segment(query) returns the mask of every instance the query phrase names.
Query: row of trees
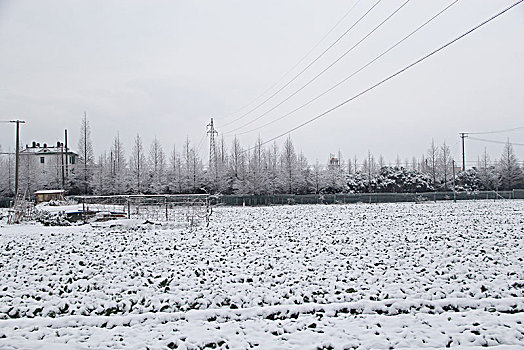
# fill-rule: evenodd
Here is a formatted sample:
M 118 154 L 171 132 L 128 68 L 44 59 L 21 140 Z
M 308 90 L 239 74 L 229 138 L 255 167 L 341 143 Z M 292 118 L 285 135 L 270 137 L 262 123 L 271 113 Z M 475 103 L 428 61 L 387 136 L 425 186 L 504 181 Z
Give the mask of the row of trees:
M 386 164 L 382 156 L 377 159 L 370 153 L 359 165 L 356 158 L 345 160 L 341 153 L 331 157 L 326 164 L 315 163 L 311 166 L 303 153 L 297 152 L 291 138 L 287 138 L 281 147 L 274 143 L 265 148 L 260 137 L 251 148 L 243 148 L 238 139 L 234 138 L 228 148 L 223 138 L 218 141 L 215 158 L 209 164 L 201 159 L 194 144 L 187 138 L 180 149 L 175 146 L 167 153 L 156 137 L 149 147 L 145 148 L 140 134 L 135 136 L 131 150 L 127 156 L 119 134 L 115 136 L 110 149 L 103 152 L 95 159 L 88 122 L 85 115 L 81 125 L 81 135 L 78 146 L 79 161 L 65 183 L 66 188 L 70 194 L 95 194 L 102 195 L 140 193 L 148 194 L 171 193 L 199 193 L 204 191 L 227 194 L 307 193 L 378 192 L 418 192 L 452 190 L 478 190 L 511 189 L 524 187 L 524 175 L 510 143 L 506 144 L 502 155 L 497 162 L 492 163 L 486 151 L 477 166 L 465 171 L 458 171 L 451 156 L 450 149 L 445 143 L 439 146 L 432 142 L 427 152 L 418 159 L 413 157 L 411 161 L 397 159 L 394 164 Z M 21 166 L 21 188 L 26 187 L 30 190 L 61 187 L 60 173 L 31 173 L 33 168 L 29 163 Z M 13 162 L 7 157 L 3 157 L 0 164 L 0 194 L 9 195 L 12 184 Z

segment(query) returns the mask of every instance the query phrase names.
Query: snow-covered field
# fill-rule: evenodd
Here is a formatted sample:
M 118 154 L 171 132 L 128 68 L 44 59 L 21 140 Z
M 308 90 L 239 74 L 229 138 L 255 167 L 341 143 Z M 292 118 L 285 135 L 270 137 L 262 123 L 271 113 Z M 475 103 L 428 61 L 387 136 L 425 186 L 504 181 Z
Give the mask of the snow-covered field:
M 73 227 L 49 227 L 33 224 L 0 227 L 0 348 L 189 348 L 339 349 L 356 348 L 398 348 L 494 346 L 501 348 L 523 348 L 524 341 L 524 200 L 495 201 L 316 206 L 291 206 L 215 209 L 210 228 L 182 229 L 173 224 L 155 225 L 126 220 Z

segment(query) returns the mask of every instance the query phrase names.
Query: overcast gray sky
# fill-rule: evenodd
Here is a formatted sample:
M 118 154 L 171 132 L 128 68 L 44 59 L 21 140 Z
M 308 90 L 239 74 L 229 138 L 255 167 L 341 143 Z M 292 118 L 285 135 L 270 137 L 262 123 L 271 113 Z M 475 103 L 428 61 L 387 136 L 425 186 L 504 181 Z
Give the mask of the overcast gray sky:
M 64 127 L 69 130 L 71 144 L 76 147 L 82 114 L 87 110 L 96 155 L 109 147 L 112 139 L 118 131 L 129 155 L 134 135 L 140 133 L 147 148 L 155 135 L 169 153 L 175 143 L 180 148 L 187 135 L 195 144 L 201 140 L 210 117 L 214 117 L 220 135 L 253 119 L 274 106 L 304 84 L 357 42 L 404 1 L 384 0 L 351 31 L 299 78 L 257 110 L 226 127 L 221 127 L 243 113 L 231 115 L 276 82 L 323 37 L 356 1 L 265 0 L 261 1 L 149 1 L 77 0 L 17 1 L 0 0 L 0 119 L 22 118 L 27 122 L 22 128 L 22 140 L 53 143 L 62 138 Z M 442 52 L 353 102 L 291 134 L 296 146 L 303 151 L 310 161 L 326 161 L 329 154 L 341 150 L 344 156 L 362 158 L 368 150 L 393 162 L 397 155 L 403 159 L 424 154 L 432 140 L 449 144 L 457 161 L 461 159 L 458 132 L 488 131 L 524 126 L 524 4 L 519 6 Z M 327 95 L 296 113 L 270 126 L 240 137 L 243 144 L 253 144 L 258 136 L 268 139 L 334 106 L 462 33 L 515 1 L 461 0 L 443 15 L 378 61 Z M 394 17 L 312 84 L 282 105 L 239 132 L 261 125 L 288 112 L 319 94 L 372 59 L 452 1 L 411 0 Z M 314 59 L 376 2 L 363 0 L 287 79 Z M 503 145 L 467 140 L 467 160 L 475 160 L 486 146 L 493 158 L 499 158 Z M 0 124 L 0 143 L 5 150 L 14 146 L 14 127 L 8 124 Z M 488 139 L 524 143 L 524 130 L 485 136 Z M 520 159 L 524 161 L 524 147 L 514 147 Z M 207 157 L 206 143 L 201 148 L 202 157 Z M 229 145 L 232 136 L 225 136 Z

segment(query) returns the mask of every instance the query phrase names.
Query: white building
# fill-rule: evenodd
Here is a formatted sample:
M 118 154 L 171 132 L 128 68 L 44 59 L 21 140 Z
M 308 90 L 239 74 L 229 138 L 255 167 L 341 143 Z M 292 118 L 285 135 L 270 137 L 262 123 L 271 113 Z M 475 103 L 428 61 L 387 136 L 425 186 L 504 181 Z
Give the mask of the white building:
M 69 149 L 66 151 L 65 146 L 59 141 L 55 145 L 41 144 L 33 141 L 31 145 L 27 145 L 24 149 L 20 151 L 20 182 L 31 191 L 40 190 L 46 188 L 62 188 L 63 184 L 67 183 L 67 179 L 72 176 L 77 165 L 78 158 L 78 154 Z

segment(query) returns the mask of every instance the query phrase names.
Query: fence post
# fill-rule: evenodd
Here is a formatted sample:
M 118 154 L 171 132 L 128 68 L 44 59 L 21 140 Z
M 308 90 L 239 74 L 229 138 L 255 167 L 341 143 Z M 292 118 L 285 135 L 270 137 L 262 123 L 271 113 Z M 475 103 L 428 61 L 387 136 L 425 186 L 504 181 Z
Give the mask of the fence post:
M 165 197 L 165 213 L 166 221 L 168 221 L 168 204 L 167 197 Z
M 86 215 L 85 202 L 85 198 L 82 198 L 82 209 L 83 217 L 84 225 L 87 221 Z
M 128 197 L 127 199 L 127 203 L 128 215 L 128 219 L 130 219 L 130 201 Z

